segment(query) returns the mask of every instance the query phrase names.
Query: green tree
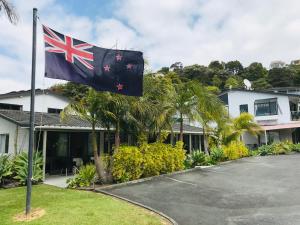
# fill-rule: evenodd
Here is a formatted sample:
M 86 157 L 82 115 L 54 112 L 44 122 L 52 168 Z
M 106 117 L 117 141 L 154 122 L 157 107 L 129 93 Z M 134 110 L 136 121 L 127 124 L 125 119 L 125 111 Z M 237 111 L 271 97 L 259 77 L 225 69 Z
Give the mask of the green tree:
M 266 68 L 264 68 L 262 64 L 257 62 L 254 62 L 249 65 L 249 66 L 245 68 L 244 72 L 242 73 L 242 77 L 251 81 L 257 80 L 263 78 L 267 78 L 268 72 Z
M 66 97 L 70 98 L 73 101 L 79 101 L 86 96 L 89 90 L 89 87 L 85 85 L 71 82 L 66 82 L 68 83 L 60 84 L 56 84 L 51 87 L 50 86 L 50 90 L 56 93 L 61 94 Z
M 196 79 L 202 83 L 207 85 L 212 83 L 212 79 L 213 75 L 211 70 L 210 70 L 205 66 L 195 64 L 193 65 L 184 67 L 183 70 L 183 76 L 187 78 L 192 80 Z
M 252 135 L 257 135 L 261 132 L 261 128 L 254 120 L 254 116 L 248 113 L 241 113 L 241 115 L 233 119 L 228 120 L 220 124 L 220 128 L 217 135 L 220 140 L 221 143 L 227 145 L 231 142 L 234 141 L 240 140 L 243 134 L 246 132 L 250 133 Z
M 286 67 L 282 67 L 284 68 L 274 68 L 269 70 L 268 76 L 268 80 L 270 84 L 274 87 L 285 87 L 292 86 L 293 84 L 293 80 L 295 79 L 296 75 L 296 71 L 292 68 Z
M 207 131 L 210 130 L 210 124 L 214 122 L 218 124 L 221 121 L 227 119 L 227 115 L 225 111 L 225 107 L 221 101 L 216 95 L 209 91 L 200 84 L 194 81 L 193 86 L 193 91 L 196 98 L 196 104 L 198 116 L 197 118 L 200 123 L 202 124 L 204 139 L 207 140 Z M 208 153 L 208 147 L 206 141 L 204 141 L 204 149 L 206 153 L 207 155 Z
M 220 62 L 216 60 L 215 61 L 211 61 L 208 66 L 208 68 L 215 70 L 224 70 L 225 68 L 225 64 L 224 62 Z
M 146 75 L 144 77 L 144 93 L 142 97 L 138 98 L 130 98 L 130 109 L 133 119 L 133 128 L 139 140 L 147 141 L 146 140 L 148 136 L 159 136 L 163 129 L 167 129 L 171 130 L 173 122 L 172 117 L 174 113 L 175 90 L 173 84 L 182 83 L 175 72 L 171 72 L 164 76 L 157 76 L 156 74 Z
M 72 102 L 65 108 L 61 114 L 62 119 L 65 120 L 69 119 L 74 116 L 77 116 L 87 121 L 91 124 L 92 130 L 91 135 L 93 152 L 95 165 L 98 176 L 105 181 L 106 179 L 104 172 L 103 166 L 101 162 L 98 154 L 98 150 L 96 133 L 95 128 L 96 130 L 96 125 L 100 123 L 101 119 L 100 118 L 102 114 L 101 110 L 102 110 L 103 103 L 99 97 L 99 93 L 94 90 L 90 88 L 86 96 L 79 101 Z
M 9 1 L 5 0 L 0 0 L 0 13 L 5 13 L 8 19 L 11 23 L 16 24 L 18 21 L 18 16 L 15 10 L 15 8 Z
M 186 82 L 188 83 L 183 83 L 176 85 L 175 90 L 176 88 L 175 108 L 177 114 L 178 112 L 180 127 L 180 133 L 179 140 L 183 142 L 183 122 L 184 118 L 188 118 L 191 120 L 195 120 L 197 115 L 196 107 L 195 107 L 197 102 L 197 98 L 195 98 L 193 90 L 193 83 L 191 82 Z
M 272 87 L 268 82 L 266 78 L 263 77 L 253 81 L 252 84 L 252 88 L 255 90 L 264 90 Z
M 229 74 L 233 75 L 237 75 L 242 73 L 244 69 L 242 65 L 239 61 L 235 60 L 236 61 L 230 61 L 225 64 L 225 69 L 228 73 L 229 71 Z
M 236 88 L 240 88 L 244 85 L 242 85 L 242 81 L 241 78 L 240 78 L 236 76 L 231 76 L 226 80 L 224 88 L 225 87 L 227 89 Z
M 162 67 L 161 69 L 157 71 L 157 73 L 161 73 L 165 74 L 169 73 L 169 69 L 171 68 L 167 67 Z

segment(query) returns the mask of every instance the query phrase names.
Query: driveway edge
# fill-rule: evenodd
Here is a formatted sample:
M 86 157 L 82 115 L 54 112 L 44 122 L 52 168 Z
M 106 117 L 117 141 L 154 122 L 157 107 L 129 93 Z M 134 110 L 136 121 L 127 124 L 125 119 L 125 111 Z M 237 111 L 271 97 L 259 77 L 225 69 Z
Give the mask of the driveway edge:
M 133 184 L 135 184 L 143 182 L 148 181 L 162 177 L 173 175 L 180 174 L 197 170 L 201 169 L 203 168 L 193 168 L 191 169 L 184 170 L 173 172 L 174 173 L 163 174 L 155 176 L 144 178 L 139 179 L 126 182 L 114 184 L 102 187 L 99 187 L 94 190 L 103 190 L 115 188 L 121 187 Z
M 127 202 L 137 206 L 141 207 L 145 209 L 153 212 L 157 214 L 167 220 L 172 224 L 174 225 L 178 225 L 178 224 L 175 220 L 163 213 L 150 207 L 134 201 L 128 199 L 114 194 L 108 192 L 102 189 L 95 189 L 95 192 L 104 194 Z M 142 182 L 141 180 L 140 182 Z

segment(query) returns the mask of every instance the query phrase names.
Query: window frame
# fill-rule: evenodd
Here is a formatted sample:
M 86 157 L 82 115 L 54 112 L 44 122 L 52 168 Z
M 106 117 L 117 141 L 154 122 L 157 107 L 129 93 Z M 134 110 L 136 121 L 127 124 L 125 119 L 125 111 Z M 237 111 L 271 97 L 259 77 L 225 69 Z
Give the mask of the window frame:
M 0 136 L 5 136 L 4 151 L 1 151 L 1 147 L 0 150 L 0 154 L 8 154 L 9 150 L 9 134 L 7 133 L 1 133 Z
M 278 115 L 278 99 L 276 98 L 269 98 L 267 99 L 263 99 L 255 100 L 254 105 L 254 113 L 255 117 L 264 116 L 271 116 Z M 268 107 L 268 113 L 266 114 L 257 114 L 258 106 L 261 105 L 265 105 L 267 104 L 269 105 L 264 107 Z M 275 103 L 276 104 L 275 107 L 275 112 L 272 111 L 271 103 Z
M 47 108 L 47 113 L 58 114 L 60 114 L 62 110 L 63 109 L 55 108 Z M 49 112 L 49 110 L 52 110 L 54 112 Z
M 248 104 L 243 104 L 239 105 L 240 114 L 245 112 L 248 113 L 249 111 L 249 109 Z M 248 111 L 241 111 L 241 106 L 246 106 L 247 110 Z

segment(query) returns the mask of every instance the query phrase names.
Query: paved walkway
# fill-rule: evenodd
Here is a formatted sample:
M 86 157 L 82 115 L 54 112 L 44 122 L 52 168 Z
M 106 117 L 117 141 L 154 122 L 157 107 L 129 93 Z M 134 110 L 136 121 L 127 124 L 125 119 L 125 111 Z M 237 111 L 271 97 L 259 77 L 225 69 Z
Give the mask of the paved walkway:
M 72 178 L 74 176 L 61 176 L 57 175 L 59 176 L 52 176 L 46 177 L 45 182 L 44 180 L 44 184 L 46 184 L 58 187 L 65 188 L 67 187 L 67 183 L 66 182 L 68 178 Z
M 105 190 L 111 193 L 137 202 L 146 205 L 162 212 L 171 217 L 181 225 L 269 225 L 300 225 L 300 154 L 293 155 L 247 158 L 219 166 L 191 171 L 186 173 L 156 178 L 152 180 L 126 186 L 112 188 Z

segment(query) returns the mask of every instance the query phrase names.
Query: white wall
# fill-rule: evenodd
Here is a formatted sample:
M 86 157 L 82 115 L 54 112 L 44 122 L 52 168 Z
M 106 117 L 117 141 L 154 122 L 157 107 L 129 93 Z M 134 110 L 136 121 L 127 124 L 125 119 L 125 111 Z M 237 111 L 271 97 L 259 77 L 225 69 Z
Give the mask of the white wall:
M 228 97 L 229 115 L 232 117 L 236 117 L 240 115 L 240 111 L 239 106 L 243 104 L 248 104 L 248 112 L 253 115 L 254 115 L 254 104 L 255 100 L 273 98 L 277 98 L 279 108 L 278 109 L 278 115 L 266 116 L 259 116 L 255 117 L 255 120 L 261 124 L 274 124 L 289 123 L 291 120 L 290 111 L 289 100 L 288 96 L 279 95 L 273 94 L 262 93 L 248 92 L 234 90 L 229 92 L 228 93 Z
M 37 94 L 35 97 L 35 111 L 38 112 L 48 112 L 48 108 L 53 108 L 62 109 L 68 105 L 69 101 L 65 98 L 56 96 L 57 95 L 49 94 Z M 23 105 L 23 111 L 30 111 L 30 95 L 25 95 L 27 96 L 19 97 L 8 98 L 4 99 L 0 99 L 0 103 Z
M 21 128 L 14 123 L 9 121 L 2 118 L 0 118 L 0 134 L 9 134 L 9 142 L 8 153 L 11 154 L 17 153 L 24 150 L 27 151 L 28 147 L 28 140 L 29 130 L 26 128 Z

